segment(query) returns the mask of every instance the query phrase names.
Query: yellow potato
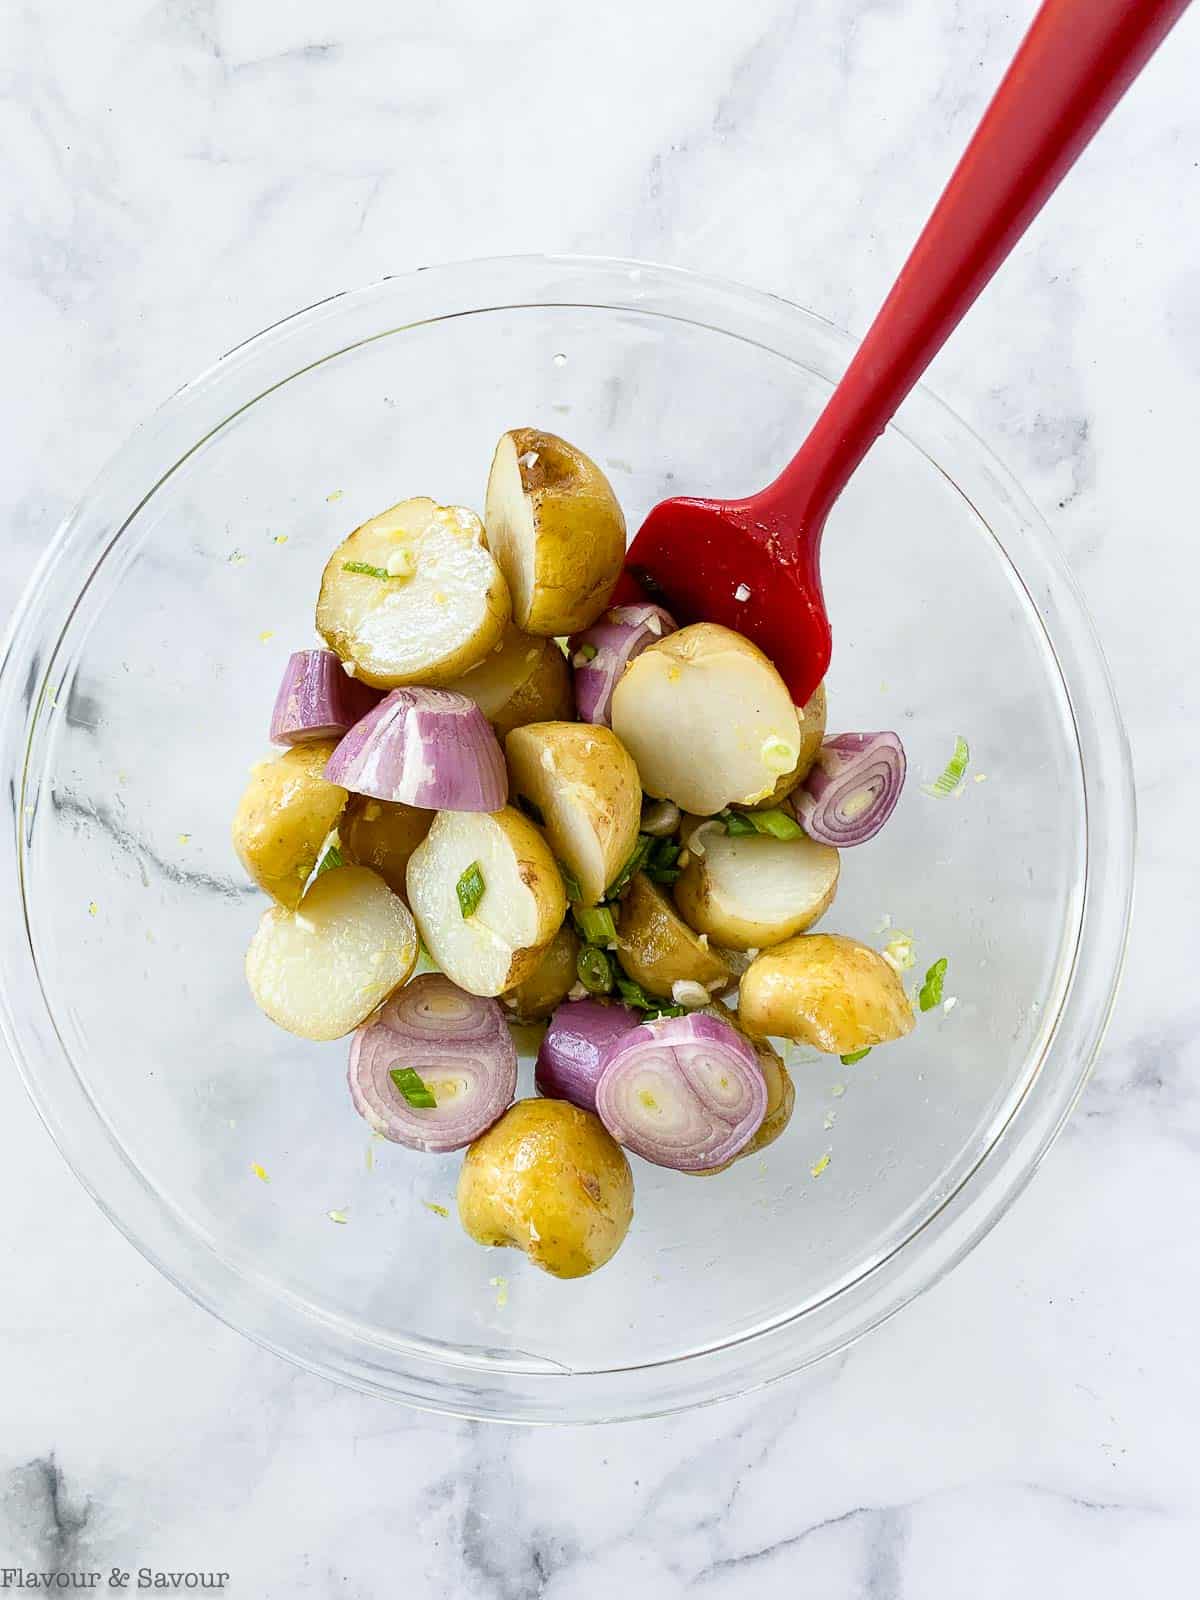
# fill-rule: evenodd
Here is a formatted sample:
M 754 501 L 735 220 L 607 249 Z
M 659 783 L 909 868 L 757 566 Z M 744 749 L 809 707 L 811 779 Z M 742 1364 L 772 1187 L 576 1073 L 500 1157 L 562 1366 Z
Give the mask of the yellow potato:
M 538 967 L 547 946 L 562 923 L 567 908 L 562 879 L 552 853 L 536 827 L 511 806 L 494 813 L 438 812 L 427 836 L 411 855 L 406 876 L 408 899 L 423 941 L 436 965 L 457 985 L 475 995 L 494 997 L 521 984 Z M 473 914 L 464 918 L 457 890 L 458 881 L 473 867 L 477 867 L 485 888 Z
M 488 481 L 485 512 L 488 542 L 510 587 L 515 622 L 523 631 L 548 637 L 575 633 L 589 626 L 605 610 L 624 562 L 626 543 L 625 519 L 606 476 L 584 453 L 557 436 L 529 427 L 504 433 L 497 446 Z
M 479 707 L 501 741 L 514 728 L 535 722 L 573 718 L 574 702 L 570 670 L 555 640 L 525 634 L 510 626 L 502 640 L 481 663 L 447 686 L 470 697 Z
M 612 699 L 612 728 L 634 757 L 644 790 L 657 799 L 670 799 L 689 812 L 710 816 L 731 804 L 753 805 L 772 796 L 780 777 L 793 773 L 801 753 L 800 717 L 785 684 L 766 656 L 747 639 L 720 624 L 698 623 L 664 636 L 634 658 L 616 685 Z
M 331 1040 L 352 1032 L 412 973 L 418 953 L 415 923 L 406 906 L 374 872 L 356 865 L 324 871 L 312 884 L 295 912 L 273 906 L 264 913 L 246 956 L 246 976 L 256 1002 L 269 1018 L 290 1032 L 312 1040 Z
M 481 520 L 465 508 L 440 506 L 425 496 L 400 503 L 356 529 L 334 552 L 324 570 L 316 614 L 316 627 L 328 645 L 368 684 L 388 689 L 406 685 L 442 686 L 459 677 L 483 660 L 500 640 L 510 615 L 509 591 L 485 542 Z
M 281 905 L 293 909 L 298 903 L 328 835 L 337 823 L 348 798 L 348 790 L 324 780 L 324 768 L 338 741 L 321 741 L 294 746 L 280 756 L 257 764 L 237 809 L 232 828 L 233 843 L 240 860 L 254 882 Z
M 784 841 L 764 834 L 727 835 L 720 826 L 688 830 L 688 859 L 675 886 L 675 902 L 688 925 L 729 949 L 759 949 L 781 943 L 812 926 L 833 902 L 841 863 L 837 849 L 803 837 Z
M 594 725 L 557 721 L 529 725 L 509 732 L 504 744 L 513 793 L 534 804 L 555 854 L 579 882 L 582 906 L 596 905 L 630 857 L 637 842 L 642 792 L 633 760 L 610 729 Z
M 537 1098 L 518 1101 L 484 1134 L 469 1147 L 460 1173 L 457 1196 L 460 1221 L 471 1238 L 487 1246 L 511 1246 L 522 1250 L 535 1265 L 554 1276 L 566 1279 L 585 1276 L 607 1263 L 625 1238 L 633 1215 L 633 1181 L 628 1159 L 595 1115 L 565 1101 Z
M 743 807 L 748 810 L 763 810 L 775 807 L 806 778 L 814 763 L 824 738 L 827 712 L 825 687 L 823 682 L 816 689 L 804 707 L 798 708 L 799 724 L 799 744 L 798 757 L 794 768 L 780 777 L 769 795 L 751 806 Z
M 407 864 L 413 852 L 427 834 L 436 813 L 426 809 L 354 795 L 348 803 L 339 823 L 339 840 L 344 859 L 375 870 L 396 894 L 405 896 Z
M 651 995 L 673 1000 L 676 983 L 698 984 L 711 994 L 731 987 L 735 978 L 726 963 L 682 920 L 665 894 L 643 873 L 637 873 L 620 905 L 617 957 L 626 974 Z
M 695 1176 L 708 1176 L 725 1171 L 743 1157 L 759 1152 L 777 1140 L 789 1123 L 794 1108 L 795 1096 L 794 1085 L 782 1059 L 768 1041 L 751 1039 L 741 1028 L 736 1014 L 718 1001 L 705 1009 L 728 1023 L 744 1035 L 754 1049 L 767 1086 L 768 1098 L 763 1121 L 750 1143 L 728 1162 L 716 1167 L 695 1172 Z
M 914 1028 L 913 1012 L 897 974 L 885 959 L 870 947 L 842 935 L 804 935 L 763 952 L 753 961 L 740 982 L 739 1016 L 743 1028 L 754 1037 L 777 1036 L 793 1039 L 830 1054 L 847 1055 L 902 1037 Z
M 565 922 L 546 949 L 538 965 L 519 985 L 502 996 L 502 1003 L 513 1019 L 522 1023 L 530 1023 L 548 1018 L 565 999 L 578 980 L 576 964 L 581 942 L 569 923 Z

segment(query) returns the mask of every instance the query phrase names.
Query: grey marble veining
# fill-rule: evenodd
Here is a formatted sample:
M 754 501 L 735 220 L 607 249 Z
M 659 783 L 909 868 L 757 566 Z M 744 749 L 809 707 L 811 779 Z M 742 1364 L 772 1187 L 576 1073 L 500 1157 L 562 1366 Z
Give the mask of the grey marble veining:
M 1200 677 L 1193 439 L 1200 386 L 1200 104 L 1193 90 L 1200 17 L 1189 15 L 937 363 L 930 381 L 1016 471 L 1068 551 L 1104 639 L 1134 743 L 1142 816 L 1139 904 L 1125 987 L 1105 1053 L 1066 1134 L 1014 1210 L 943 1284 L 836 1362 L 759 1395 L 660 1423 L 527 1433 L 429 1418 L 333 1389 L 256 1349 L 178 1296 L 118 1235 L 66 1171 L 11 1071 L 0 1074 L 0 1566 L 229 1570 L 233 1595 L 531 1600 L 819 1595 L 891 1600 L 1188 1593 L 1200 1544 L 1195 1218 L 1200 1207 L 1200 1004 L 1195 997 L 1194 689 Z M 0 143 L 6 152 L 0 270 L 5 341 L 0 592 L 10 602 L 57 522 L 130 429 L 179 384 L 255 330 L 338 289 L 431 261 L 539 248 L 643 254 L 747 280 L 862 330 L 970 131 L 1034 7 L 916 0 L 746 0 L 734 7 L 448 3 L 442 6 L 233 6 L 218 0 L 47 0 L 8 7 L 0 21 Z

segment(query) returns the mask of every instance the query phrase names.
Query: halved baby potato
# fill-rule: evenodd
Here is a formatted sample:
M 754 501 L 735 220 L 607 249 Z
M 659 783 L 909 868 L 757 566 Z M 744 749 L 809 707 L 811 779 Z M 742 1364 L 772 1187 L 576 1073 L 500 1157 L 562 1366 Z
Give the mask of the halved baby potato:
M 629 858 L 637 842 L 641 805 L 639 773 L 631 756 L 610 729 L 590 724 L 555 721 L 524 726 L 511 731 L 504 742 L 512 790 L 533 805 L 543 822 L 552 850 L 578 881 L 583 906 L 596 905 Z
M 770 795 L 743 809 L 758 810 L 774 808 L 807 777 L 821 748 L 826 728 L 827 708 L 825 686 L 821 683 L 803 707 L 798 708 L 799 728 L 799 746 L 797 762 L 791 771 L 780 775 Z
M 804 935 L 763 952 L 751 964 L 740 982 L 739 1015 L 742 1026 L 755 1037 L 779 1036 L 797 1040 L 825 1053 L 848 1055 L 904 1036 L 915 1026 L 912 1010 L 897 973 L 879 953 L 856 940 L 838 935 Z
M 561 876 L 549 847 L 532 823 L 510 806 L 494 813 L 440 812 L 408 863 L 408 896 L 421 936 L 434 962 L 453 982 L 474 995 L 493 997 L 517 986 L 536 969 L 566 913 L 566 899 Z M 464 916 L 457 885 L 474 867 L 482 881 L 482 892 L 472 913 Z
M 772 797 L 779 779 L 795 771 L 801 750 L 800 719 L 783 680 L 763 652 L 742 636 L 718 624 L 698 623 L 661 638 L 634 659 L 616 685 L 612 700 L 612 728 L 634 757 L 644 789 L 655 798 L 672 800 L 689 812 L 711 816 L 732 803 L 753 805 Z
M 405 896 L 407 866 L 413 852 L 429 831 L 435 814 L 430 810 L 354 794 L 346 807 L 338 824 L 341 852 L 347 861 L 371 868 L 381 876 L 394 893 Z
M 576 964 L 581 943 L 570 922 L 564 922 L 546 949 L 535 969 L 519 984 L 501 997 L 504 1006 L 514 1020 L 524 1023 L 530 1023 L 548 1018 L 567 997 L 578 981 Z
M 425 496 L 399 503 L 356 529 L 334 552 L 324 570 L 316 614 L 317 632 L 362 681 L 385 690 L 406 685 L 443 686 L 480 663 L 500 640 L 510 613 L 508 589 L 486 544 L 481 520 L 466 508 L 441 506 Z
M 687 861 L 675 886 L 675 902 L 688 925 L 722 945 L 738 951 L 775 945 L 811 927 L 833 902 L 840 871 L 839 851 L 804 837 L 783 841 L 767 835 L 727 835 L 718 825 L 703 830 L 691 829 Z
M 499 643 L 475 668 L 446 686 L 473 699 L 501 741 L 514 728 L 534 722 L 572 718 L 574 702 L 570 668 L 554 639 L 532 636 L 510 626 Z
M 627 975 L 649 994 L 672 1000 L 675 983 L 698 984 L 711 995 L 732 987 L 734 974 L 717 953 L 683 921 L 665 894 L 643 873 L 637 873 L 621 903 L 616 956 Z
M 294 746 L 278 757 L 258 763 L 241 798 L 232 826 L 233 844 L 241 862 L 255 883 L 281 905 L 293 909 L 299 902 L 328 835 L 337 823 L 348 800 L 348 790 L 324 780 L 324 768 L 338 741 L 321 741 Z
M 558 436 L 528 427 L 505 432 L 497 445 L 487 485 L 485 516 L 488 541 L 511 591 L 514 620 L 525 632 L 548 636 L 572 634 L 591 625 L 607 606 L 622 568 L 626 546 L 625 519 L 606 476 L 587 455 Z
M 398 987 L 407 981 L 415 966 L 418 953 L 416 928 L 409 910 L 376 873 L 356 865 L 324 871 L 312 884 L 295 912 L 273 906 L 264 913 L 247 953 L 245 966 L 248 983 L 256 1003 L 272 1021 L 294 1034 L 313 1040 L 332 1040 L 352 1032 Z

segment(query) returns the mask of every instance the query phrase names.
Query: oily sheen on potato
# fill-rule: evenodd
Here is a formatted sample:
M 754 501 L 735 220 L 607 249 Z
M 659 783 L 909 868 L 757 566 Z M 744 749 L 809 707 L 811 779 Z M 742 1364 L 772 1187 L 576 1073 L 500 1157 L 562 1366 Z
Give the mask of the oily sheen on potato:
M 281 905 L 291 908 L 297 905 L 330 831 L 336 825 L 349 797 L 346 789 L 323 779 L 324 768 L 337 743 L 327 740 L 294 746 L 277 758 L 256 764 L 238 807 L 232 829 L 233 842 L 241 862 L 255 883 Z
M 561 876 L 548 846 L 534 825 L 511 806 L 494 813 L 438 812 L 426 838 L 410 857 L 407 874 L 408 897 L 420 934 L 436 965 L 456 984 L 475 996 L 495 997 L 518 985 L 535 970 L 566 914 L 566 899 Z M 464 916 L 458 893 L 458 882 L 474 867 L 484 887 L 473 913 Z
M 246 976 L 255 1001 L 269 1018 L 290 1032 L 312 1040 L 331 1040 L 352 1032 L 370 1013 L 412 974 L 418 955 L 416 928 L 408 908 L 374 872 L 356 865 L 326 870 L 314 880 L 295 912 L 276 906 L 265 911 L 246 955 Z
M 334 552 L 325 567 L 316 612 L 316 627 L 327 643 L 364 683 L 386 689 L 407 686 L 442 687 L 473 668 L 499 643 L 510 614 L 508 588 L 485 542 L 481 520 L 466 508 L 441 506 L 425 496 L 401 502 L 356 529 Z
M 742 1025 L 751 1035 L 787 1037 L 831 1054 L 849 1054 L 902 1037 L 915 1027 L 912 1010 L 898 975 L 879 953 L 856 940 L 838 935 L 802 935 L 761 953 L 751 964 L 741 979 L 739 1013 Z
M 514 728 L 535 722 L 570 718 L 573 711 L 571 676 L 564 656 L 553 639 L 532 636 L 510 627 L 499 644 L 476 666 L 448 686 L 473 700 L 501 740 Z

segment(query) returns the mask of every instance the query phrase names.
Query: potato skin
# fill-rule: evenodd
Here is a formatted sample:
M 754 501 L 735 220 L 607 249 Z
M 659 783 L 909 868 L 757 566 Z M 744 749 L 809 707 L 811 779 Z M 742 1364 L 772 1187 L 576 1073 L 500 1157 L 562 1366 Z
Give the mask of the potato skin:
M 344 858 L 348 861 L 371 868 L 379 874 L 396 894 L 405 899 L 407 864 L 415 849 L 427 835 L 435 813 L 426 809 L 354 795 L 350 799 L 339 823 L 339 837 Z
M 280 756 L 257 764 L 239 803 L 232 826 L 233 845 L 245 869 L 257 885 L 287 910 L 296 908 L 329 831 L 337 824 L 348 799 L 348 790 L 324 780 L 324 768 L 338 741 L 330 740 L 293 746 Z
M 476 701 L 501 742 L 512 729 L 536 722 L 573 719 L 574 699 L 570 670 L 566 660 L 554 639 L 536 637 L 509 627 L 500 646 L 473 669 L 447 686 Z
M 739 810 L 764 810 L 774 808 L 806 778 L 814 763 L 823 741 L 826 728 L 827 706 L 825 686 L 823 682 L 817 686 L 805 706 L 797 708 L 800 726 L 799 754 L 795 768 L 780 777 L 771 794 L 755 804 L 735 806 Z
M 489 480 L 485 518 L 490 545 L 513 593 L 515 622 L 526 632 L 548 637 L 571 634 L 590 626 L 607 607 L 625 559 L 626 527 L 623 513 L 605 473 L 583 452 L 558 436 L 530 426 L 510 430 L 498 443 Z M 524 606 L 513 575 L 513 562 L 493 482 L 510 446 L 516 457 L 521 483 L 534 519 L 535 541 L 532 590 Z M 532 454 L 537 458 L 527 466 L 522 459 Z
M 577 981 L 576 963 L 581 941 L 569 923 L 564 922 L 543 953 L 537 967 L 520 983 L 501 997 L 501 1002 L 514 1021 L 530 1023 L 547 1019 L 566 998 L 567 994 Z
M 763 952 L 753 961 L 740 982 L 739 1018 L 744 1029 L 756 1038 L 772 1035 L 790 1038 L 829 1054 L 849 1054 L 905 1036 L 914 1026 L 914 1016 L 898 975 L 877 951 L 853 939 L 833 934 L 803 935 Z
M 595 1115 L 565 1101 L 535 1098 L 518 1101 L 484 1134 L 469 1147 L 459 1177 L 457 1197 L 460 1222 L 470 1237 L 487 1246 L 513 1246 L 524 1251 L 534 1264 L 551 1275 L 566 1279 L 586 1276 L 609 1261 L 626 1236 L 633 1214 L 633 1181 L 628 1159 Z
M 538 968 L 550 942 L 561 926 L 567 911 L 567 902 L 560 872 L 546 840 L 530 820 L 511 805 L 492 815 L 508 838 L 517 859 L 522 882 L 533 892 L 538 906 L 539 924 L 533 945 L 515 953 L 504 990 L 518 986 Z
M 545 819 L 545 830 L 553 851 L 579 879 L 584 906 L 596 905 L 635 848 L 641 811 L 641 786 L 633 759 L 610 729 L 590 724 L 556 721 L 529 725 L 513 730 L 505 739 L 505 751 L 513 793 L 535 802 Z M 584 858 L 550 805 L 549 795 L 561 796 L 575 814 L 583 816 L 594 834 L 596 850 Z
M 668 898 L 644 873 L 637 873 L 620 904 L 617 957 L 626 974 L 650 995 L 670 999 L 675 980 L 696 981 L 712 992 L 733 986 L 733 973 L 717 952 L 708 948 L 678 914 Z

